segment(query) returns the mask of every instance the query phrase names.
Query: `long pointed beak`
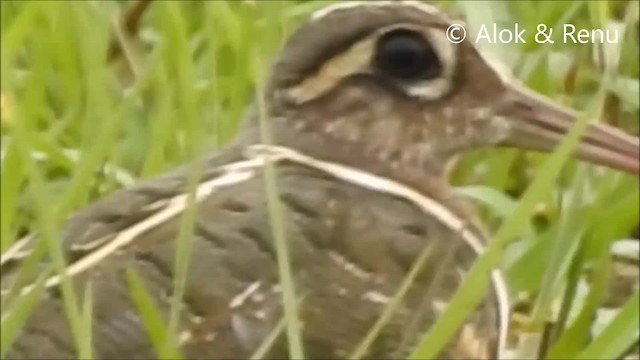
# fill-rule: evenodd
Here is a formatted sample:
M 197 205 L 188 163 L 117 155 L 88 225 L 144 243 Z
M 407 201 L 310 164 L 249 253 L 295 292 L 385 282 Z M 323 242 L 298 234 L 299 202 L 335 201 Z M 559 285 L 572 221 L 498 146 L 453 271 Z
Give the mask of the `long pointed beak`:
M 499 145 L 547 152 L 553 151 L 574 123 L 578 115 L 575 111 L 561 106 L 523 87 L 512 85 L 507 91 L 505 112 L 502 114 L 513 121 L 511 134 Z M 640 138 L 632 136 L 608 125 L 594 122 L 589 127 L 574 152 L 574 156 L 581 160 L 619 170 L 636 175 L 640 175 Z

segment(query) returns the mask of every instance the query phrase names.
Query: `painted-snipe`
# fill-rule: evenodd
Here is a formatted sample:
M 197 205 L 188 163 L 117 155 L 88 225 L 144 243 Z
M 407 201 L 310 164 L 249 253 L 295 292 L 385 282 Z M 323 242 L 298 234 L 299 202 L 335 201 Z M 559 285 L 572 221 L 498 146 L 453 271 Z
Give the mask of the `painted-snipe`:
M 282 291 L 263 171 L 267 162 L 275 162 L 277 185 L 297 294 L 305 354 L 312 358 L 345 358 L 370 330 L 418 258 L 424 253 L 426 261 L 393 315 L 364 355 L 373 358 L 396 358 L 406 356 L 447 303 L 486 241 L 468 206 L 453 195 L 444 177 L 449 163 L 459 154 L 478 147 L 505 146 L 544 151 L 552 150 L 574 122 L 575 113 L 521 87 L 505 70 L 481 55 L 471 42 L 450 43 L 444 33 L 452 21 L 434 6 L 409 1 L 335 4 L 317 12 L 292 35 L 278 56 L 263 92 L 264 108 L 253 107 L 235 141 L 209 157 L 196 196 L 196 214 L 190 263 L 179 327 L 179 348 L 186 358 L 247 358 L 263 343 L 282 318 Z M 152 358 L 156 355 L 129 294 L 125 273 L 127 268 L 136 268 L 162 312 L 169 311 L 175 249 L 181 214 L 185 208 L 186 168 L 180 169 L 113 194 L 77 212 L 67 223 L 60 240 L 68 263 L 67 275 L 80 291 L 89 282 L 94 293 L 93 346 L 98 358 Z M 59 291 L 60 277 L 53 274 L 45 284 L 46 290 L 11 349 L 8 358 L 74 358 L 76 353 Z M 500 271 L 494 271 L 486 298 L 441 353 L 441 358 L 496 358 L 504 344 L 510 300 Z M 577 158 L 638 175 L 639 140 L 603 124 L 593 123 L 574 154 Z M 36 237 L 18 242 L 3 255 L 3 289 L 7 290 L 16 278 L 16 267 Z M 288 356 L 285 336 L 279 337 L 268 355 L 277 358 Z M 260 130 L 260 115 L 270 127 L 272 145 L 265 145 Z

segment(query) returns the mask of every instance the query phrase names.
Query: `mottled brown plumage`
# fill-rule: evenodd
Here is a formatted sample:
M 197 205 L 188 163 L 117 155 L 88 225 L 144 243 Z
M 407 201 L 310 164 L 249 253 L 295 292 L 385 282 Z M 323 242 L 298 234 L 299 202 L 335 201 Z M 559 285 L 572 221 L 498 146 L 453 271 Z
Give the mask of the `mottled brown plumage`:
M 550 151 L 574 116 L 518 88 L 511 77 L 486 60 L 471 43 L 450 44 L 443 33 L 450 21 L 438 8 L 414 2 L 396 1 L 342 5 L 321 11 L 294 33 L 276 60 L 264 94 L 266 119 L 283 158 L 278 163 L 278 183 L 300 305 L 305 352 L 311 358 L 343 358 L 349 355 L 374 324 L 417 259 L 427 250 L 427 260 L 396 312 L 365 354 L 372 358 L 405 357 L 446 304 L 481 249 L 483 235 L 467 205 L 452 196 L 444 177 L 445 167 L 458 153 L 481 146 L 521 145 L 527 148 Z M 199 190 L 188 279 L 177 340 L 186 358 L 247 358 L 257 349 L 281 319 L 281 292 L 263 179 L 263 157 L 247 156 L 247 146 L 261 143 L 257 108 L 252 108 L 236 140 L 208 158 Z M 130 298 L 124 277 L 126 268 L 138 269 L 163 314 L 168 311 L 172 287 L 174 253 L 188 168 L 183 168 L 111 195 L 75 213 L 60 237 L 68 263 L 68 273 L 79 290 L 90 283 L 94 292 L 94 348 L 98 358 L 144 358 L 156 356 Z M 48 281 L 46 293 L 10 350 L 10 358 L 69 358 L 76 354 L 57 286 L 60 280 L 54 276 Z M 505 329 L 504 310 L 508 305 L 500 275 L 495 272 L 486 298 L 440 355 L 447 358 L 496 358 Z M 594 124 L 577 152 L 579 158 L 637 173 L 638 140 L 606 127 Z M 30 245 L 26 240 L 3 255 L 3 290 L 13 281 L 20 253 Z M 286 337 L 281 336 L 268 355 L 276 358 L 287 357 Z

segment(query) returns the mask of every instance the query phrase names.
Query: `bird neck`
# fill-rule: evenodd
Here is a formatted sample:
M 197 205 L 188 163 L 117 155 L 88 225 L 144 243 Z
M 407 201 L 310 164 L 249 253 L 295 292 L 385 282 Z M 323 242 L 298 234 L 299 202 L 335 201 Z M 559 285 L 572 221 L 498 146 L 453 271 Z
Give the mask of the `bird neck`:
M 252 107 L 242 128 L 233 145 L 241 147 L 253 144 L 261 144 L 268 143 L 292 149 L 319 160 L 349 167 L 385 178 L 411 188 L 420 193 L 444 205 L 460 217 L 472 222 L 475 217 L 475 212 L 471 204 L 455 195 L 445 176 L 445 164 L 425 162 L 423 167 L 403 166 L 395 165 L 364 150 L 359 142 L 346 141 L 340 137 L 327 136 L 312 126 L 297 126 L 290 116 L 281 116 L 269 115 L 267 119 L 260 120 L 259 113 L 256 107 Z M 269 132 L 268 141 L 265 137 L 265 132 Z M 261 128 L 261 124 L 266 125 L 266 130 Z

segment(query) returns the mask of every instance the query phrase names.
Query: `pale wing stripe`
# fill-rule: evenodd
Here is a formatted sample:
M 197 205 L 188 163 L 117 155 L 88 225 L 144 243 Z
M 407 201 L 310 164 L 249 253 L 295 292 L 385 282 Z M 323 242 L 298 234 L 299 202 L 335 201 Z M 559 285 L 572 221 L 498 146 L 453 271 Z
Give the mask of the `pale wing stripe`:
M 182 194 L 171 199 L 166 207 L 162 210 L 142 221 L 121 232 L 111 241 L 106 244 L 102 247 L 90 253 L 67 267 L 64 275 L 70 277 L 74 276 L 97 264 L 119 249 L 129 244 L 140 235 L 174 217 L 184 210 L 187 205 L 188 194 Z M 242 182 L 249 179 L 255 175 L 255 167 L 262 165 L 260 161 L 248 161 L 240 163 L 232 164 L 237 166 L 225 168 L 231 170 L 218 177 L 203 183 L 197 187 L 195 197 L 196 204 L 217 189 Z M 61 280 L 61 274 L 57 274 L 49 278 L 45 284 L 46 288 L 57 286 Z M 21 290 L 21 295 L 33 289 L 33 286 L 27 286 Z
M 481 240 L 465 227 L 465 222 L 448 209 L 432 199 L 406 186 L 382 177 L 343 165 L 319 160 L 305 155 L 289 148 L 265 145 L 254 145 L 247 149 L 248 155 L 258 158 L 262 156 L 268 157 L 273 161 L 285 159 L 300 163 L 331 174 L 338 178 L 366 188 L 395 195 L 410 200 L 421 208 L 427 213 L 433 216 L 448 227 L 459 231 L 468 245 L 478 254 L 483 253 L 484 247 Z M 509 322 L 510 303 L 506 283 L 500 271 L 495 269 L 491 275 L 493 288 L 498 298 L 500 323 L 499 349 L 505 349 Z
M 247 180 L 255 175 L 255 169 L 264 165 L 266 161 L 276 162 L 285 159 L 305 165 L 329 173 L 342 180 L 376 191 L 392 194 L 410 200 L 449 228 L 458 230 L 465 241 L 476 253 L 481 254 L 484 250 L 481 240 L 466 228 L 464 221 L 439 203 L 402 184 L 344 165 L 318 160 L 286 147 L 266 145 L 254 145 L 247 148 L 247 155 L 251 160 L 234 163 L 221 168 L 223 175 L 203 183 L 197 187 L 195 202 L 199 202 L 218 188 L 236 184 Z M 171 199 L 168 206 L 159 212 L 123 231 L 109 243 L 70 265 L 65 272 L 66 276 L 72 277 L 95 265 L 119 249 L 135 240 L 137 236 L 161 224 L 177 215 L 185 209 L 187 202 L 187 194 L 182 194 Z M 505 280 L 499 270 L 493 270 L 492 275 L 492 283 L 498 298 L 501 330 L 500 331 L 499 348 L 504 350 L 508 328 L 509 310 L 509 299 Z M 61 276 L 55 275 L 47 280 L 45 287 L 52 287 L 60 284 Z M 22 288 L 21 294 L 31 290 L 33 286 Z
M 10 260 L 23 258 L 26 253 L 26 257 L 30 251 L 23 252 L 23 248 L 28 245 L 33 238 L 36 236 L 32 234 L 33 235 L 28 235 L 19 240 L 15 242 L 4 252 L 0 256 L 0 265 L 4 265 L 8 261 Z

